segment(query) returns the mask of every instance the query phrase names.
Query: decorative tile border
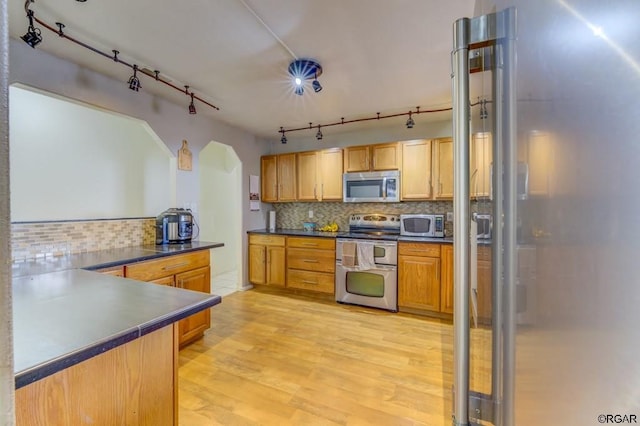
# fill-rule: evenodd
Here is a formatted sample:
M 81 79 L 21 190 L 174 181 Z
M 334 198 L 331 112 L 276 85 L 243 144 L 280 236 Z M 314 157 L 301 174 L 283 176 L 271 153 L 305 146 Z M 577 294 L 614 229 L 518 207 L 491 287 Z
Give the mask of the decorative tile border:
M 13 223 L 11 227 L 11 238 L 12 260 L 19 260 L 50 256 L 58 256 L 69 254 L 155 243 L 155 218 L 137 218 L 135 219 L 110 219 L 104 220 L 45 222 Z

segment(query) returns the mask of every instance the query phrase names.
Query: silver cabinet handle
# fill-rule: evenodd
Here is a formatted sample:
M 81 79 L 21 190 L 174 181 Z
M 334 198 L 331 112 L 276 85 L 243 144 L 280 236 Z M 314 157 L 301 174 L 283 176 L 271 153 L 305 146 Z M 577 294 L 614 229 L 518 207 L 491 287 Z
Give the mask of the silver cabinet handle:
M 318 263 L 318 260 L 312 259 L 303 259 L 302 261 L 305 263 Z
M 317 285 L 318 283 L 314 281 L 304 280 L 302 280 L 302 282 L 308 284 Z

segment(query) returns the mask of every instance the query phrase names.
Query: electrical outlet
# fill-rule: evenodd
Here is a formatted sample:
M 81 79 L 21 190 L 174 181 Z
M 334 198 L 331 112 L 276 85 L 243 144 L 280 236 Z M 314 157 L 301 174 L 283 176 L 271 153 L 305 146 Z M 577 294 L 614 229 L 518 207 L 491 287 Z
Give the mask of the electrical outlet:
M 446 215 L 446 221 L 451 222 L 453 221 L 453 212 L 447 212 Z
M 309 210 L 308 213 L 308 215 L 309 219 L 313 219 L 314 215 L 314 214 L 313 210 Z

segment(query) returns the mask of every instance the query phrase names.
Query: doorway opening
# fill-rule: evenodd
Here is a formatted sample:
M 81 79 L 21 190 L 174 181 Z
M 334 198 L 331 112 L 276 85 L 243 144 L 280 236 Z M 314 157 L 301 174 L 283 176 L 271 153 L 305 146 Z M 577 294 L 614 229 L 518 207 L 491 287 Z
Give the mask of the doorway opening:
M 238 290 L 240 286 L 242 258 L 242 242 L 241 238 L 242 220 L 241 198 L 242 166 L 241 161 L 231 146 L 211 141 L 201 152 L 199 157 L 200 181 L 200 240 L 207 241 L 222 242 L 225 246 L 211 251 L 211 292 L 221 296 L 225 296 Z

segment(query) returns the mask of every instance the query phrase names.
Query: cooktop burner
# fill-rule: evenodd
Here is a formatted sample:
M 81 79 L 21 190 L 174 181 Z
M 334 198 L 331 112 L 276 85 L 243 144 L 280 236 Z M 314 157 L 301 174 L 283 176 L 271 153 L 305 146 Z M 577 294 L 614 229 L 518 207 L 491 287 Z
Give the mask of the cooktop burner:
M 349 233 L 343 236 L 347 238 L 391 239 L 397 239 L 400 233 L 400 217 L 398 214 L 362 213 L 351 214 L 349 221 Z

